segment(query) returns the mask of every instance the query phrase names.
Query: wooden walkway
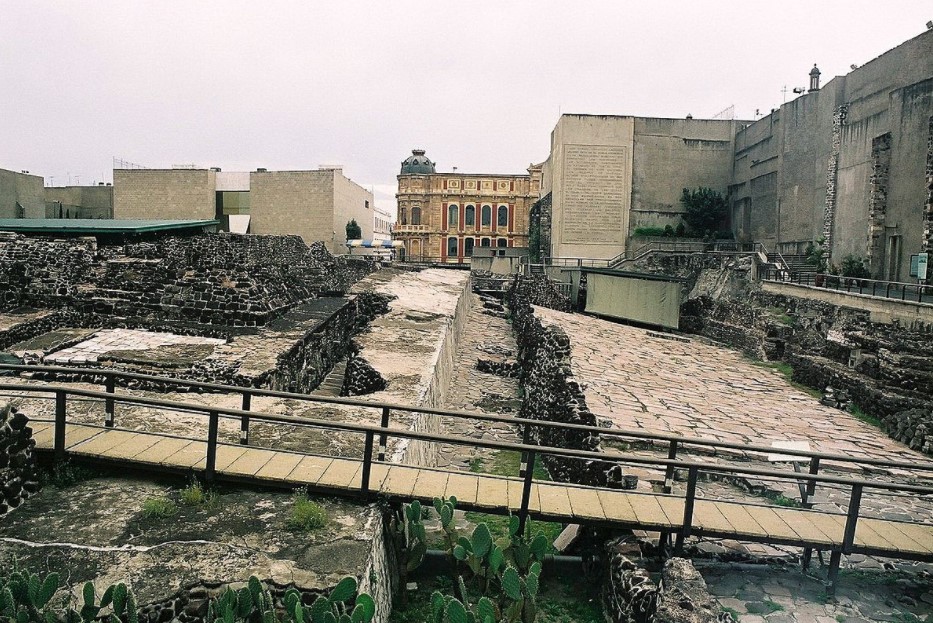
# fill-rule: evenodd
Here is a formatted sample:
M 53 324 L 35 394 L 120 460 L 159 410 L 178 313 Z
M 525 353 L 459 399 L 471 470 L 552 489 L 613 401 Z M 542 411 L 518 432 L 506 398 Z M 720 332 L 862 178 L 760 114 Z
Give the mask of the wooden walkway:
M 837 551 L 842 550 L 847 516 L 803 509 L 697 499 L 693 505 L 690 534 Z M 551 483 L 533 483 L 528 507 L 531 517 L 568 523 L 611 525 L 676 533 L 684 528 L 685 498 L 671 495 L 642 493 Z M 318 493 L 356 497 L 361 495 L 363 461 L 270 450 L 242 445 L 217 444 L 215 468 L 217 479 L 280 486 L 307 486 Z M 520 511 L 524 482 L 517 478 L 414 467 L 373 461 L 367 493 L 403 501 L 456 496 L 459 508 L 501 513 Z M 68 423 L 66 427 L 65 448 L 69 455 L 147 469 L 183 472 L 205 469 L 208 443 L 163 435 Z M 858 520 L 850 552 L 919 560 L 933 560 L 933 525 L 864 518 Z M 54 447 L 54 422 L 31 422 L 38 450 L 51 451 Z

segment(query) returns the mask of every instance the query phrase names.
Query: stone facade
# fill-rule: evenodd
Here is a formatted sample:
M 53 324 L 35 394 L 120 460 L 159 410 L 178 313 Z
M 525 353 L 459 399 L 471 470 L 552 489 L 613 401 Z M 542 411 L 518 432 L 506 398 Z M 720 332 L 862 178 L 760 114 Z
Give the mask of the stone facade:
M 0 219 L 11 218 L 41 218 L 45 216 L 44 182 L 42 177 L 8 170 L 0 169 Z
M 113 169 L 113 217 L 119 219 L 211 220 L 216 218 L 215 198 L 216 186 L 216 172 L 208 169 Z
M 101 184 L 96 186 L 75 186 L 49 187 L 45 188 L 46 218 L 102 219 L 113 219 L 113 186 Z
M 250 174 L 251 232 L 258 234 L 297 234 L 308 244 L 321 240 L 331 253 L 346 253 L 346 225 L 352 218 L 360 225 L 364 238 L 372 238 L 374 201 L 372 193 L 344 176 L 340 168 L 302 171 L 255 171 Z
M 924 165 L 928 152 L 928 126 L 933 107 L 933 31 L 926 31 L 858 68 L 782 105 L 770 114 L 737 129 L 733 179 L 730 188 L 733 227 L 738 240 L 762 242 L 772 252 L 775 248 L 785 254 L 803 253 L 807 245 L 823 237 L 834 263 L 839 264 L 847 254 L 862 258 L 869 254 L 873 278 L 908 281 L 910 256 L 924 249 L 923 222 L 917 207 L 928 205 L 929 187 Z M 866 230 L 870 227 L 870 248 L 866 251 Z M 884 200 L 883 222 L 879 201 Z M 884 143 L 891 145 L 885 154 Z
M 552 132 L 550 154 L 543 166 L 541 194 L 551 196 L 550 254 L 556 257 L 612 258 L 625 252 L 637 227 L 677 226 L 682 220 L 683 208 L 679 201 L 683 189 L 704 186 L 726 193 L 730 178 L 736 122 L 731 120 L 671 119 L 604 115 L 563 115 Z
M 540 186 L 540 167 L 530 166 L 528 175 L 513 175 L 446 173 L 433 173 L 433 162 L 430 172 L 406 173 L 405 167 L 398 177 L 398 219 L 394 229 L 394 238 L 405 243 L 405 254 L 408 259 L 457 263 L 468 261 L 474 247 L 526 247 L 528 243 L 528 220 L 532 204 L 538 199 Z

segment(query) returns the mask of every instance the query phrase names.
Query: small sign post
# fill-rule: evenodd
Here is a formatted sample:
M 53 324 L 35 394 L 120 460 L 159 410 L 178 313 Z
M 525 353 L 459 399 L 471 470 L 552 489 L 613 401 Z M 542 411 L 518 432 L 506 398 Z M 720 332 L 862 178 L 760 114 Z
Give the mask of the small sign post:
M 923 281 L 927 279 L 928 269 L 928 253 L 925 252 L 918 254 L 917 269 L 917 276 L 918 280 Z

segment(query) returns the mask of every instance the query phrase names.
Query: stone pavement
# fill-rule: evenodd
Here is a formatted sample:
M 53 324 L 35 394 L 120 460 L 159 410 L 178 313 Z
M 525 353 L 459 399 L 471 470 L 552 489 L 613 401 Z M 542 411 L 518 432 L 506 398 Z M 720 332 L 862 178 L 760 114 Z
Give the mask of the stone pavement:
M 521 404 L 518 379 L 502 377 L 476 370 L 477 359 L 514 358 L 516 346 L 509 323 L 503 318 L 483 314 L 483 307 L 477 295 L 471 294 L 475 299 L 462 333 L 444 407 L 453 410 L 476 411 L 492 415 L 516 415 Z M 446 420 L 444 424 L 444 432 L 448 434 L 468 436 L 480 439 L 494 439 L 513 442 L 522 441 L 515 426 L 501 423 L 492 423 L 475 420 Z M 445 466 L 458 466 L 469 471 L 471 464 L 478 465 L 491 459 L 496 451 L 486 449 L 451 446 L 444 446 L 442 453 Z
M 558 325 L 566 331 L 571 340 L 573 373 L 584 388 L 587 404 L 594 413 L 608 419 L 617 427 L 704 438 L 713 440 L 767 445 L 776 440 L 807 440 L 814 451 L 844 454 L 855 457 L 880 458 L 933 463 L 931 459 L 886 436 L 883 432 L 839 410 L 822 405 L 810 395 L 793 387 L 777 372 L 754 364 L 735 351 L 694 339 L 669 339 L 644 330 L 578 314 L 569 314 L 536 307 L 536 313 L 546 325 Z
M 829 598 L 822 580 L 804 574 L 797 568 L 773 565 L 729 565 L 694 562 L 706 582 L 712 595 L 742 623 L 861 623 L 869 621 L 883 621 L 900 622 L 933 620 L 933 580 L 930 576 L 912 575 L 890 571 L 842 571 L 835 598 Z
M 97 362 L 99 357 L 105 353 L 117 351 L 146 351 L 161 347 L 186 344 L 217 346 L 226 343 L 224 339 L 200 337 L 122 328 L 118 329 L 105 329 L 97 332 L 91 338 L 45 356 L 45 363 L 49 365 L 62 364 L 81 364 Z

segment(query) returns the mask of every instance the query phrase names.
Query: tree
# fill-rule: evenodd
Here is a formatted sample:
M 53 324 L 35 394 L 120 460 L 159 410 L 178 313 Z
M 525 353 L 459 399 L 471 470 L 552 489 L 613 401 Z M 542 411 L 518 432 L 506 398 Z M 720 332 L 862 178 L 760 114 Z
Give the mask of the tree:
M 362 238 L 362 230 L 358 223 L 352 218 L 346 225 L 346 240 L 357 240 Z
M 693 191 L 684 187 L 681 202 L 685 209 L 684 220 L 694 235 L 703 235 L 717 231 L 727 213 L 727 201 L 719 192 L 709 188 L 701 187 Z

